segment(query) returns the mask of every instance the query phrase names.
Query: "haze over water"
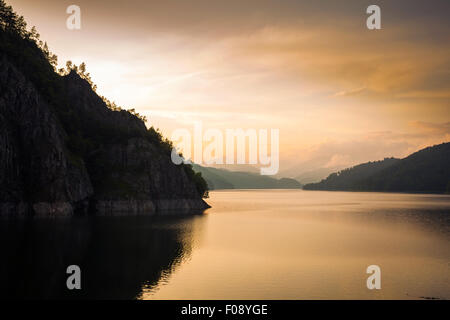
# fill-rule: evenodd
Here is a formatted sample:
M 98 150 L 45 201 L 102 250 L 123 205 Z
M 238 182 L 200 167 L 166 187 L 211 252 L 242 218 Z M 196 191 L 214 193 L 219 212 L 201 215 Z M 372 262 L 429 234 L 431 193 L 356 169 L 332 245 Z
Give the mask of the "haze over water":
M 205 216 L 200 218 L 200 226 L 192 236 L 192 252 L 173 273 L 164 277 L 155 288 L 145 289 L 142 298 L 147 299 L 404 299 L 425 297 L 446 299 L 450 298 L 450 230 L 449 225 L 450 197 L 438 195 L 417 195 L 405 194 L 259 190 L 243 191 L 212 191 L 209 202 L 212 206 Z M 382 290 L 368 290 L 366 286 L 366 268 L 373 264 L 381 266 Z

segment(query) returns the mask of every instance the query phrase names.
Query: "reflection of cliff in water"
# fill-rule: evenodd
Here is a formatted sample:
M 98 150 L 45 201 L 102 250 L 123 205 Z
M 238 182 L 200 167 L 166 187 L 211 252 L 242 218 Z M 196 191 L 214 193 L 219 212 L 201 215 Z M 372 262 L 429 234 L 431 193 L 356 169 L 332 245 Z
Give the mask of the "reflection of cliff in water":
M 0 298 L 94 298 L 131 299 L 139 297 L 143 286 L 150 288 L 156 285 L 162 277 L 167 277 L 191 252 L 195 234 L 200 231 L 205 216 L 193 216 L 184 218 L 138 217 L 100 217 L 28 221 L 0 221 L 0 246 L 1 254 L 0 277 Z M 66 268 L 70 265 L 79 265 L 82 273 L 82 290 L 69 291 L 66 287 Z

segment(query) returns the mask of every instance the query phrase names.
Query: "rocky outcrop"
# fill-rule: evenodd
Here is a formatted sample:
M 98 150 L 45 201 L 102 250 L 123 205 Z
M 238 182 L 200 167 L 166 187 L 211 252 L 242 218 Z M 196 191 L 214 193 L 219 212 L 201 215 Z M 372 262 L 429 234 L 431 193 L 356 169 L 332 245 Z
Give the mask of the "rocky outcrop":
M 184 212 L 195 209 L 202 210 L 208 207 L 186 167 L 174 165 L 170 159 L 170 154 L 162 151 L 160 146 L 148 137 L 148 131 L 143 121 L 126 111 L 111 111 L 92 89 L 88 83 L 73 72 L 61 79 L 63 92 L 58 93 L 64 104 L 46 99 L 32 82 L 0 52 L 0 213 L 4 216 L 68 216 L 79 213 L 116 214 L 150 214 L 166 210 L 180 210 Z M 89 144 L 88 151 L 76 154 L 68 143 L 73 140 L 73 132 L 77 133 L 82 141 Z M 59 115 L 70 111 L 84 125 L 72 129 L 70 122 Z
M 0 56 L 0 63 L 0 208 L 2 215 L 72 215 L 76 209 L 93 194 L 93 189 L 82 159 L 77 164 L 72 160 L 64 145 L 65 133 L 46 101 L 42 98 L 35 88 L 8 60 L 5 56 Z

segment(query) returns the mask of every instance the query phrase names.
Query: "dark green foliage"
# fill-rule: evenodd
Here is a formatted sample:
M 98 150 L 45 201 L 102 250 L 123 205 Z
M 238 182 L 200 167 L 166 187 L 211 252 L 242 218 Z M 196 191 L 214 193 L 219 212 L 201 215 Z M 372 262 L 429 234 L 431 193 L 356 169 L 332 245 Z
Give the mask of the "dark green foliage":
M 349 168 L 343 170 L 336 173 L 331 173 L 328 177 L 317 184 L 308 184 L 304 186 L 304 189 L 311 189 L 316 186 L 320 188 L 319 186 L 326 186 L 326 190 L 357 190 L 359 183 L 362 179 L 366 179 L 388 167 L 393 165 L 400 161 L 399 159 L 391 158 L 386 158 L 385 160 L 379 161 L 370 162 L 362 164 Z
M 332 190 L 355 191 L 415 192 L 438 193 L 448 193 L 450 184 L 450 143 L 444 143 L 436 146 L 426 148 L 415 153 L 401 160 L 391 158 L 376 162 L 371 162 L 357 166 L 332 174 L 327 178 L 318 183 L 305 185 L 303 189 L 310 190 Z
M 202 172 L 195 172 L 191 164 L 185 164 L 184 167 L 186 173 L 190 179 L 194 181 L 197 188 L 197 190 L 204 198 L 208 198 L 209 196 L 208 189 L 208 185 L 206 181 L 202 176 Z

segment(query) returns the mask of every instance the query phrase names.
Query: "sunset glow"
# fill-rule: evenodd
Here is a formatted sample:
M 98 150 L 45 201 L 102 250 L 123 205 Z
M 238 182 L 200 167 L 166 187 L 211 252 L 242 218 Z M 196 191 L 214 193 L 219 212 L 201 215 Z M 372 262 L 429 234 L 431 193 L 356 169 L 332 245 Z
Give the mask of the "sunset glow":
M 326 167 L 343 167 L 386 157 L 403 157 L 423 147 L 450 140 L 450 52 L 448 12 L 448 2 L 442 1 L 431 7 L 423 1 L 378 1 L 383 10 L 382 30 L 368 30 L 365 26 L 367 1 L 348 1 L 342 8 L 336 1 L 304 1 L 280 3 L 273 1 L 216 1 L 76 1 L 82 10 L 83 26 L 79 32 L 65 29 L 66 8 L 72 1 L 48 1 L 10 0 L 11 4 L 31 25 L 35 25 L 63 66 L 67 59 L 79 63 L 85 61 L 100 94 L 128 108 L 134 108 L 167 136 L 180 127 L 191 129 L 194 120 L 202 121 L 212 128 L 280 128 L 280 175 L 293 177 L 300 172 Z

